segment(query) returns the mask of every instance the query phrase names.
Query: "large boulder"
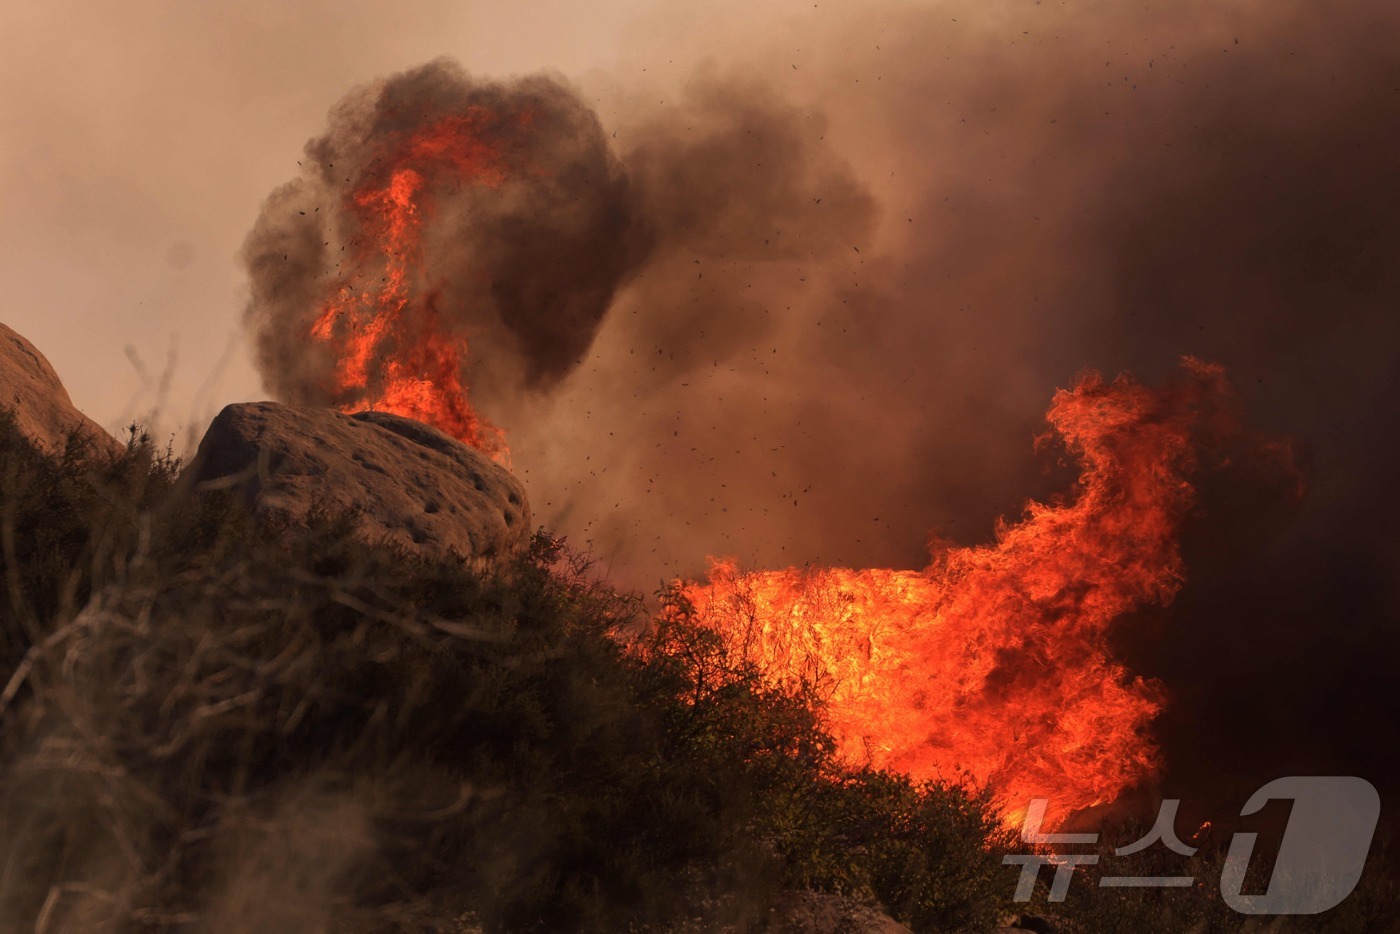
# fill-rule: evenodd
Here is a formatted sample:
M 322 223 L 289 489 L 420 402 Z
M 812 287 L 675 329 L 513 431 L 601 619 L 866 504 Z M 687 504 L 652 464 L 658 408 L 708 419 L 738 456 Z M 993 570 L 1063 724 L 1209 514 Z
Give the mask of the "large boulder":
M 525 546 L 531 534 L 531 517 L 524 490 L 512 474 L 485 455 L 425 424 L 379 411 L 347 415 L 331 409 L 295 407 L 265 402 L 227 405 L 211 423 L 189 468 L 195 483 L 204 489 L 230 487 L 241 490 L 254 510 L 302 522 L 314 508 L 333 513 L 357 511 L 356 537 L 371 543 L 388 542 L 429 557 L 453 554 L 463 558 L 501 556 Z
M 39 447 L 51 453 L 62 451 L 71 432 L 77 430 L 88 436 L 101 453 L 113 455 L 122 449 L 121 444 L 75 407 L 52 365 L 29 341 L 0 322 L 0 407 L 13 407 L 18 428 Z

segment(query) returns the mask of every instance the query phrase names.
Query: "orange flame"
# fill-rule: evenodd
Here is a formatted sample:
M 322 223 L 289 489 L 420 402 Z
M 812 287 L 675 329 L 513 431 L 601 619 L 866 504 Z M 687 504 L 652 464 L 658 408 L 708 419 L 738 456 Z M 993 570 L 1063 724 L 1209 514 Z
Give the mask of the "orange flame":
M 339 282 L 311 328 L 311 336 L 330 348 L 334 361 L 334 388 L 345 412 L 377 409 L 423 421 L 502 460 L 509 457 L 502 432 L 480 416 L 470 404 L 461 369 L 469 351 L 465 339 L 443 332 L 434 306 L 435 294 L 423 280 L 421 238 L 424 215 L 431 212 L 430 193 L 437 178 L 494 186 L 504 179 L 501 154 L 483 139 L 479 129 L 495 117 L 482 109 L 440 119 L 411 133 L 379 161 L 389 168 L 352 192 L 347 201 L 347 213 L 361 232 L 355 243 L 354 271 Z M 378 288 L 355 285 L 378 277 Z
M 1154 392 L 1123 376 L 1110 383 L 1093 374 L 1055 396 L 1047 419 L 1082 468 L 1076 492 L 1063 503 L 1029 503 L 1020 523 L 999 525 L 995 545 L 934 548 L 934 561 L 923 571 L 821 568 L 742 572 L 733 560 L 712 560 L 708 582 L 682 588 L 703 623 L 720 631 L 728 645 L 778 683 L 804 681 L 817 691 L 843 758 L 924 778 L 955 778 L 964 771 L 999 792 L 1007 821 L 1019 820 L 1031 798 L 1050 798 L 1054 825 L 1076 810 L 1107 802 L 1156 772 L 1159 751 L 1145 731 L 1164 699 L 1159 684 L 1134 677 L 1111 656 L 1107 638 L 1113 622 L 1139 605 L 1169 602 L 1184 580 L 1175 534 L 1194 493 L 1186 479 L 1194 469 L 1193 432 L 1209 399 L 1224 390 L 1222 370 L 1188 359 L 1189 381 L 1172 391 Z

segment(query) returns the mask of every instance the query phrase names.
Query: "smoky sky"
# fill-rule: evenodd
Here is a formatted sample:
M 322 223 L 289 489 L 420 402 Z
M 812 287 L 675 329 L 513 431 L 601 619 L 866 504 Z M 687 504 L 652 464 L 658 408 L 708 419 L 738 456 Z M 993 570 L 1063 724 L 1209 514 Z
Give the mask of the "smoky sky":
M 1032 449 L 1052 393 L 1086 368 L 1162 381 L 1187 353 L 1224 365 L 1251 430 L 1291 440 L 1308 479 L 1301 501 L 1245 455 L 1206 476 L 1184 538 L 1187 585 L 1172 606 L 1123 622 L 1120 648 L 1134 671 L 1163 680 L 1171 698 L 1159 725 L 1168 765 L 1162 788 L 1232 802 L 1278 774 L 1352 770 L 1392 789 L 1400 715 L 1388 679 L 1400 649 L 1399 504 L 1389 488 L 1399 472 L 1400 198 L 1393 157 L 1400 148 L 1400 13 L 1377 1 L 1320 9 L 1302 3 L 1186 3 L 1156 9 L 1115 3 L 877 6 L 776 37 L 736 36 L 729 51 L 663 81 L 630 72 L 591 100 L 558 77 L 491 86 L 448 64 L 410 73 L 445 107 L 487 85 L 505 96 L 548 86 L 566 134 L 540 156 L 576 170 L 502 200 L 463 201 L 440 254 L 514 286 L 450 283 L 473 344 L 473 393 L 487 417 L 504 427 L 536 513 L 624 585 L 649 589 L 670 575 L 702 573 L 705 555 L 735 555 L 750 568 L 818 561 L 856 566 L 923 567 L 931 533 L 966 544 L 989 540 L 997 516 L 1015 518 L 1026 498 L 1073 492 L 1071 470 Z M 253 242 L 315 257 L 314 235 L 284 209 L 336 184 L 310 175 L 269 199 Z M 305 271 L 263 278 L 251 247 L 256 323 L 304 304 Z M 300 349 L 264 341 L 263 371 L 271 391 L 296 400 Z M 375 95 L 408 80 L 403 76 L 353 96 L 322 141 L 374 112 Z

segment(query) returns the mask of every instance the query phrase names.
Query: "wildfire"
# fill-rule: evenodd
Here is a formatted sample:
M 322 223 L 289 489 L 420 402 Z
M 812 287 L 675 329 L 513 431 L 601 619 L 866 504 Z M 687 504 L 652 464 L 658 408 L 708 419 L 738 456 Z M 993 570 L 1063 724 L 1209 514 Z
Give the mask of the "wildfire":
M 433 187 L 443 183 L 497 186 L 505 178 L 502 155 L 479 131 L 497 118 L 481 108 L 437 120 L 387 145 L 367 180 L 348 195 L 345 213 L 355 227 L 351 271 L 338 281 L 311 329 L 311 337 L 329 346 L 335 363 L 334 392 L 346 412 L 376 409 L 420 420 L 503 460 L 508 454 L 503 434 L 472 409 L 461 373 L 468 351 L 466 340 L 443 332 L 435 309 L 437 294 L 423 271 L 421 240 L 425 215 L 431 215 Z
M 1124 377 L 1110 382 L 1091 374 L 1055 396 L 1046 418 L 1082 472 L 1072 493 L 1049 504 L 1030 502 L 1020 522 L 999 524 L 995 544 L 966 548 L 935 543 L 931 563 L 923 570 L 809 568 L 744 572 L 733 559 L 712 560 L 708 581 L 682 587 L 703 622 L 721 633 L 730 647 L 777 682 L 804 682 L 816 690 L 845 759 L 906 772 L 917 778 L 954 778 L 966 772 L 998 791 L 1012 820 L 1036 797 L 1052 798 L 1052 825 L 1080 809 L 1106 802 L 1155 773 L 1160 755 L 1147 730 L 1164 701 L 1161 686 L 1128 672 L 1109 649 L 1114 622 L 1139 606 L 1169 601 L 1183 582 L 1176 532 L 1193 498 L 1194 440 L 1225 385 L 1222 371 L 1188 358 L 1183 382 L 1158 392 Z M 494 187 L 506 182 L 510 133 L 530 125 L 533 111 L 525 105 L 505 114 L 477 106 L 381 136 L 340 210 L 350 261 L 309 326 L 310 335 L 333 359 L 331 397 L 346 411 L 376 408 L 426 422 L 503 460 L 509 457 L 502 433 L 473 410 L 462 375 L 469 350 L 459 330 L 442 326 L 437 305 L 441 288 L 424 269 L 423 230 L 434 213 L 434 196 L 468 185 Z
M 1188 358 L 1182 385 L 1156 392 L 1125 377 L 1109 382 L 1094 374 L 1056 395 L 1046 417 L 1082 470 L 1075 491 L 1061 503 L 1029 503 L 1021 522 L 999 525 L 995 544 L 973 547 L 934 546 L 932 563 L 923 570 L 809 568 L 744 572 L 731 560 L 711 560 L 709 583 L 689 583 L 683 590 L 704 623 L 720 631 L 729 646 L 778 682 L 804 680 L 817 691 L 842 754 L 848 761 L 904 771 L 917 778 L 954 778 L 966 771 L 1001 794 L 1007 820 L 1017 820 L 1031 798 L 1051 798 L 1052 825 L 1083 808 L 1106 802 L 1156 771 L 1159 752 L 1145 730 L 1164 701 L 1159 684 L 1133 676 L 1111 656 L 1107 638 L 1115 620 L 1142 604 L 1169 602 L 1184 580 L 1175 533 L 1194 495 L 1188 480 L 1197 462 L 1192 441 L 1213 397 L 1224 391 L 1222 370 Z

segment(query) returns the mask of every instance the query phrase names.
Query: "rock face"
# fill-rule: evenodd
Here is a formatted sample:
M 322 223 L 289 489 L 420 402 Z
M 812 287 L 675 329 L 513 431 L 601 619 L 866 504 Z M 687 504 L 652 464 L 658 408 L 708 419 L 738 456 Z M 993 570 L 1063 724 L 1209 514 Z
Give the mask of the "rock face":
M 389 542 L 433 558 L 451 553 L 463 558 L 500 556 L 525 546 L 531 534 L 531 515 L 522 486 L 508 471 L 480 452 L 423 423 L 377 411 L 346 415 L 334 410 L 293 407 L 265 402 L 228 405 L 212 422 L 189 469 L 195 481 L 206 488 L 233 487 L 242 490 L 255 510 L 300 521 L 317 506 L 333 513 L 351 509 L 361 512 L 355 536 L 370 543 Z
M 70 431 L 76 428 L 86 433 L 102 453 L 115 454 L 122 449 L 120 443 L 75 407 L 52 365 L 30 342 L 7 326 L 0 322 L 0 406 L 13 406 L 19 429 L 40 447 L 49 452 L 62 452 Z

